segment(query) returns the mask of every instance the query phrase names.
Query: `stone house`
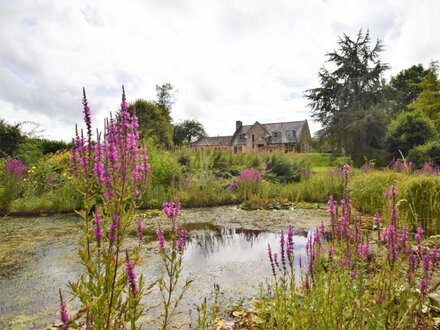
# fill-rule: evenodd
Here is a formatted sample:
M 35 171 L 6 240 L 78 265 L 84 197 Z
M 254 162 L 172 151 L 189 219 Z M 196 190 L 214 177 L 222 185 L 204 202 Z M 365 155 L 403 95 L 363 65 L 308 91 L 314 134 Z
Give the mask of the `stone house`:
M 307 121 L 298 121 L 262 124 L 257 121 L 252 125 L 243 125 L 241 121 L 236 121 L 235 133 L 231 136 L 205 137 L 190 145 L 194 149 L 232 149 L 235 153 L 243 151 L 274 150 L 279 150 L 301 152 L 311 152 L 311 136 Z

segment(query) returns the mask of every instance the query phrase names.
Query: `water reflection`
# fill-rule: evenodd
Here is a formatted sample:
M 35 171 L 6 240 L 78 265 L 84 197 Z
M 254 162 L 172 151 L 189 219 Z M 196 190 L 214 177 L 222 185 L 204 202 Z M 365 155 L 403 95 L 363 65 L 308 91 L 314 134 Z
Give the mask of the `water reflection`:
M 223 270 L 228 270 L 228 276 L 233 276 L 230 265 L 236 265 L 232 268 L 232 272 L 238 271 L 237 275 L 238 277 L 242 267 L 250 267 L 261 275 L 266 275 L 270 274 L 270 267 L 268 263 L 267 248 L 269 243 L 274 251 L 279 251 L 279 233 L 272 233 L 259 230 L 218 226 L 209 230 L 191 232 L 185 253 L 184 262 L 184 267 L 189 272 L 196 272 L 222 269 Z M 295 232 L 294 240 L 296 265 L 300 255 L 304 264 L 306 261 L 306 253 L 305 246 L 310 232 L 305 231 Z

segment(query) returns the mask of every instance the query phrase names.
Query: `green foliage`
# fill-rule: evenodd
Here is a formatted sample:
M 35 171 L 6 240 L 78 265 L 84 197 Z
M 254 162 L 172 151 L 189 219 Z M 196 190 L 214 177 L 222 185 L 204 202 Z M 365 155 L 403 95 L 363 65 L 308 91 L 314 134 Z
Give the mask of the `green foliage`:
M 437 133 L 433 123 L 429 118 L 420 111 L 414 112 L 405 112 L 400 114 L 390 125 L 387 133 L 386 140 L 388 151 L 396 157 L 400 157 L 400 152 L 407 156 L 410 149 L 416 146 L 422 145 L 431 140 L 434 139 Z
M 30 165 L 35 164 L 43 157 L 43 151 L 41 147 L 41 143 L 39 140 L 35 139 L 25 138 L 23 142 L 20 144 L 18 149 L 16 153 L 17 157 L 25 163 Z
M 164 109 L 154 103 L 140 99 L 129 105 L 129 112 L 136 115 L 138 118 L 140 136 L 144 139 L 149 138 L 154 139 L 156 145 L 168 147 L 172 146 L 173 128 L 169 117 Z
M 14 156 L 21 142 L 24 138 L 20 131 L 19 125 L 10 125 L 0 118 L 0 158 L 10 156 Z
M 401 71 L 395 76 L 391 78 L 389 84 L 385 85 L 384 96 L 384 107 L 387 114 L 394 119 L 403 111 L 405 111 L 407 106 L 412 104 L 420 94 L 422 90 L 421 86 L 418 85 L 427 77 L 429 70 L 425 70 L 421 64 L 414 65 L 407 69 Z
M 397 187 L 400 194 L 399 212 L 403 221 L 411 226 L 412 229 L 422 226 L 428 233 L 435 234 L 440 234 L 440 175 L 417 175 L 415 176 L 408 176 L 403 179 Z
M 375 170 L 364 173 L 360 172 L 352 177 L 349 184 L 349 190 L 353 205 L 354 208 L 362 212 L 372 214 L 380 212 L 382 215 L 387 202 L 384 196 L 386 192 L 392 184 L 396 184 L 401 180 L 402 176 L 401 174 L 391 171 L 373 171 Z
M 307 91 L 305 96 L 309 99 L 313 117 L 322 124 L 323 128 L 321 135 L 326 137 L 330 143 L 340 149 L 344 148 L 353 159 L 356 165 L 360 165 L 364 155 L 370 155 L 381 150 L 381 144 L 387 122 L 387 118 L 383 111 L 378 106 L 381 101 L 381 90 L 380 79 L 383 73 L 389 67 L 380 61 L 379 55 L 383 48 L 382 44 L 379 40 L 372 46 L 369 33 L 364 34 L 360 31 L 354 40 L 345 34 L 338 42 L 338 50 L 327 54 L 328 60 L 337 67 L 332 72 L 323 67 L 319 73 L 321 86 Z
M 426 79 L 415 85 L 417 87 L 421 89 L 421 92 L 413 103 L 408 106 L 409 110 L 419 111 L 425 114 L 429 118 L 433 121 L 439 133 L 440 131 L 440 81 L 437 75 L 437 65 L 435 62 L 431 64 L 431 67 L 427 75 Z
M 151 174 L 152 172 L 151 180 L 153 185 L 163 185 L 168 186 L 177 181 L 181 172 L 180 167 L 176 160 L 171 153 L 166 151 L 162 152 L 150 150 L 149 157 L 150 162 L 151 166 Z
M 422 167 L 424 163 L 430 161 L 436 166 L 440 166 L 440 140 L 435 140 L 437 141 L 432 141 L 419 146 L 414 147 L 408 152 L 407 160 L 413 162 L 418 168 Z
M 154 103 L 162 110 L 168 121 L 171 121 L 171 111 L 172 107 L 175 102 L 175 95 L 176 91 L 174 91 L 174 87 L 169 83 L 165 83 L 161 85 L 156 85 L 157 101 Z
M 383 214 L 385 218 L 389 216 L 389 211 L 387 207 L 387 201 L 384 197 L 391 184 L 395 184 L 398 192 L 398 207 L 400 215 L 400 221 L 413 229 L 421 225 L 432 234 L 440 233 L 440 225 L 439 221 L 440 217 L 440 176 L 427 174 L 413 174 L 397 173 L 393 171 L 380 171 L 375 170 L 364 173 L 359 173 L 352 176 L 349 186 L 350 195 L 353 203 L 353 207 L 362 212 L 372 214 L 379 212 Z
M 174 144 L 179 146 L 183 144 L 189 144 L 198 140 L 199 138 L 207 136 L 206 132 L 203 126 L 203 124 L 198 121 L 194 120 L 184 120 L 183 122 L 174 125 L 173 138 Z
M 310 164 L 306 162 L 302 159 L 294 160 L 289 158 L 283 154 L 279 153 L 274 153 L 267 162 L 266 168 L 266 172 L 265 179 L 272 181 L 277 181 L 283 183 L 297 182 L 300 180 L 302 172 L 310 169 Z

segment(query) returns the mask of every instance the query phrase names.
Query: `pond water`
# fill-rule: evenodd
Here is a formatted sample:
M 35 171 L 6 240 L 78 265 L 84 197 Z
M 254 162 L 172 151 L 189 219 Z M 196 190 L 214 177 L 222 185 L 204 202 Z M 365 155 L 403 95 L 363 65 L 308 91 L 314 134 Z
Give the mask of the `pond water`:
M 82 269 L 77 256 L 77 245 L 80 233 L 80 221 L 77 217 L 68 215 L 60 215 L 40 218 L 8 218 L 0 220 L 0 328 L 27 329 L 40 329 L 58 317 L 58 287 L 67 292 L 67 281 L 74 281 Z M 196 317 L 195 306 L 201 303 L 205 297 L 212 298 L 214 282 L 220 286 L 220 302 L 225 306 L 242 298 L 257 295 L 260 284 L 270 277 L 271 271 L 267 255 L 268 243 L 276 251 L 279 245 L 279 231 L 271 232 L 266 229 L 245 228 L 237 222 L 228 223 L 202 222 L 192 223 L 190 218 L 199 219 L 207 212 L 224 216 L 225 212 L 230 212 L 232 220 L 238 214 L 236 210 L 220 208 L 186 210 L 184 217 L 190 232 L 185 254 L 183 278 L 189 278 L 193 280 L 192 286 L 181 305 L 182 321 L 190 321 Z M 149 282 L 153 282 L 162 271 L 155 241 L 147 242 L 142 254 L 143 264 L 137 269 Z M 305 246 L 308 234 L 312 229 L 295 231 L 295 253 L 305 259 Z M 145 300 L 152 304 L 159 302 L 158 290 L 154 290 Z M 264 214 L 267 219 L 281 215 L 275 212 Z M 246 218 L 253 212 L 241 211 Z M 151 317 L 157 316 L 160 311 L 150 313 Z M 75 302 L 69 302 L 69 307 L 75 308 Z M 316 213 L 316 218 L 321 218 L 321 213 Z M 146 325 L 146 329 L 156 327 Z M 292 217 L 298 216 L 293 212 Z M 151 320 L 146 317 L 145 322 Z M 282 213 L 285 218 L 287 213 Z

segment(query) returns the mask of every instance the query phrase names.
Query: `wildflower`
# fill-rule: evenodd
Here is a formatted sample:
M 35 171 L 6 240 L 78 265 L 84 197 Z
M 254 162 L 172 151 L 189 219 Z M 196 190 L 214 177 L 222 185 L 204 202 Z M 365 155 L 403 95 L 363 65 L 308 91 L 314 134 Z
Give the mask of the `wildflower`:
M 170 220 L 175 221 L 176 218 L 181 209 L 181 205 L 180 202 L 174 203 L 176 202 L 164 202 L 163 205 L 163 211 Z
M 17 178 L 21 178 L 26 174 L 27 170 L 27 166 L 18 159 L 9 159 L 5 161 L 4 165 L 6 172 L 8 172 Z
M 319 227 L 319 233 L 322 235 L 324 235 L 325 231 L 325 226 L 322 220 L 321 223 Z
M 95 220 L 94 222 L 95 226 L 94 231 L 94 236 L 96 240 L 98 243 L 99 244 L 103 234 L 102 223 L 102 215 L 100 212 L 96 212 L 95 216 Z
M 287 235 L 287 255 L 289 262 L 289 264 L 292 268 L 293 266 L 293 255 L 294 245 L 293 238 L 294 232 L 292 228 L 293 227 L 289 227 Z
M 112 218 L 112 223 L 108 234 L 108 238 L 110 241 L 111 242 L 115 241 L 118 239 L 118 235 L 119 223 L 120 217 L 118 213 L 115 213 Z
M 177 247 L 178 251 L 182 253 L 184 250 L 186 242 L 187 236 L 187 232 L 186 228 L 182 228 L 180 232 L 180 236 L 178 240 L 177 241 Z
M 138 222 L 137 223 L 137 238 L 140 242 L 142 240 L 143 230 L 145 225 L 143 221 L 139 218 Z
M 328 248 L 328 255 L 330 260 L 333 259 L 334 253 L 334 249 L 332 245 L 331 244 Z
M 424 231 L 422 227 L 419 226 L 416 231 L 417 231 L 416 236 L 415 234 L 415 239 L 418 245 L 420 245 L 423 235 Z
M 367 258 L 369 251 L 369 247 L 368 243 L 360 243 L 358 247 L 358 257 L 359 255 L 360 259 L 365 260 Z
M 285 251 L 285 240 L 284 233 L 285 232 L 281 231 L 280 241 L 281 253 L 281 263 L 284 271 L 286 271 Z
M 159 248 L 159 249 L 161 252 L 165 251 L 165 240 L 163 235 L 163 231 L 160 229 L 158 229 L 156 233 L 157 241 Z
M 60 318 L 61 322 L 63 325 L 69 322 L 69 316 L 67 310 L 67 306 L 65 302 L 63 301 L 63 297 L 60 288 L 59 292 L 60 296 Z
M 134 265 L 132 260 L 130 260 L 126 262 L 125 269 L 126 267 L 127 282 L 129 285 L 132 291 L 133 295 L 136 295 L 139 291 L 139 289 L 136 282 L 136 275 L 134 269 Z
M 270 244 L 268 244 L 268 254 L 272 270 L 273 277 L 274 276 L 276 276 L 275 266 L 272 253 Z
M 238 178 L 238 182 L 245 181 L 253 181 L 257 182 L 261 181 L 261 175 L 259 171 L 255 169 L 251 168 L 250 168 L 240 172 Z

